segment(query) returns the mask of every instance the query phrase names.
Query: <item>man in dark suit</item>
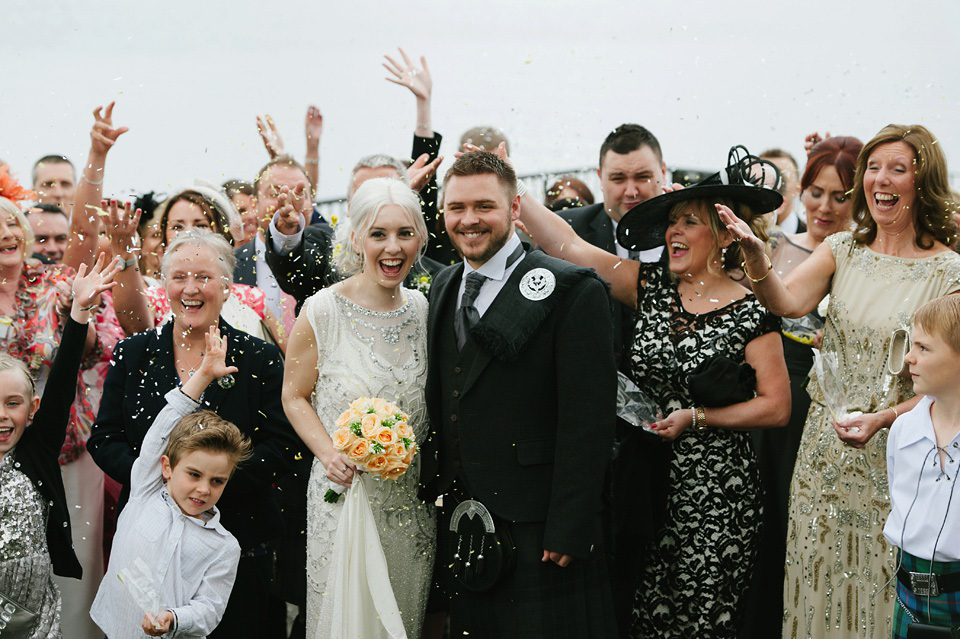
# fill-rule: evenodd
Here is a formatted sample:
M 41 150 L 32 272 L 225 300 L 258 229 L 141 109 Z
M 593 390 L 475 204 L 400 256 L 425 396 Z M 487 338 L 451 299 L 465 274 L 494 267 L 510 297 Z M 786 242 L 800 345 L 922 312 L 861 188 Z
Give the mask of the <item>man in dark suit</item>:
M 647 262 L 660 260 L 661 248 L 632 254 L 616 243 L 616 227 L 623 215 L 638 204 L 662 193 L 666 175 L 660 144 L 654 135 L 645 128 L 635 124 L 623 124 L 609 134 L 600 148 L 598 175 L 600 179 L 603 201 L 593 205 L 563 211 L 559 213 L 584 240 L 610 253 L 619 255 L 625 259 L 639 259 Z M 628 348 L 632 327 L 633 311 L 613 301 L 615 350 L 619 362 L 622 358 L 624 349 Z
M 625 213 L 642 202 L 661 194 L 666 180 L 666 170 L 659 141 L 649 130 L 637 124 L 622 124 L 609 134 L 600 147 L 598 174 L 604 201 L 595 205 L 559 212 L 579 236 L 595 246 L 626 259 L 637 259 L 648 262 L 661 259 L 661 248 L 635 253 L 629 252 L 617 243 L 615 238 L 617 225 Z M 620 421 L 616 430 L 620 451 L 611 468 L 612 534 L 612 573 L 617 619 L 622 638 L 626 635 L 642 560 L 636 550 L 656 532 L 656 514 L 666 506 L 662 496 L 654 492 L 638 495 L 635 487 L 649 485 L 657 480 L 657 462 L 663 458 L 658 440 Z M 611 299 L 614 323 L 614 347 L 619 367 L 625 371 L 634 328 L 634 310 Z
M 450 598 L 453 627 L 479 637 L 610 637 L 616 633 L 603 544 L 601 491 L 613 440 L 616 381 L 612 345 L 612 325 L 605 287 L 592 271 L 523 248 L 512 227 L 520 212 L 514 169 L 494 154 L 479 151 L 464 154 L 446 173 L 443 193 L 445 229 L 465 260 L 438 273 L 431 288 L 428 333 L 430 357 L 426 397 L 433 430 L 423 445 L 422 496 L 428 502 L 443 494 L 437 566 Z M 493 585 L 479 592 L 469 587 L 474 571 L 483 570 L 477 550 L 448 529 L 454 513 L 479 502 L 490 514 L 498 536 L 483 543 L 515 547 L 515 566 L 505 568 Z M 454 551 L 475 567 L 456 559 Z

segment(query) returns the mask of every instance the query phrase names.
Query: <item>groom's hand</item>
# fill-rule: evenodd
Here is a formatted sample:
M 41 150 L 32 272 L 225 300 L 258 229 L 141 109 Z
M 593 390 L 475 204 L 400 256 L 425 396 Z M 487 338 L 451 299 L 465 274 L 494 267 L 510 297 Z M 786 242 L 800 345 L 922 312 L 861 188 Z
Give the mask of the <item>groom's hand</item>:
M 562 567 L 567 567 L 574 559 L 572 556 L 555 552 L 544 550 L 542 560 L 543 563 L 551 561 Z

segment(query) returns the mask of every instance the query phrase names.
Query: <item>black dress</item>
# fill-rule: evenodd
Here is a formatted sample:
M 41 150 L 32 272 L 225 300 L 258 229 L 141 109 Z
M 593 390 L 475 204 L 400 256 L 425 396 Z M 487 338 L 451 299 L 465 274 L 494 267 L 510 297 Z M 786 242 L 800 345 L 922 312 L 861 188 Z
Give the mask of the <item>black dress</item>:
M 631 636 L 644 638 L 735 637 L 743 598 L 754 565 L 762 514 L 761 493 L 756 462 L 747 432 L 727 429 L 687 430 L 672 443 L 668 486 L 650 486 L 649 490 L 668 490 L 666 520 L 652 543 L 640 551 L 646 555 L 633 613 Z M 637 324 L 630 360 L 632 376 L 640 388 L 658 403 L 665 416 L 677 409 L 692 407 L 688 377 L 700 363 L 715 355 L 723 355 L 743 364 L 747 344 L 761 335 L 778 330 L 777 320 L 750 294 L 715 311 L 698 315 L 684 311 L 676 287 L 661 264 L 642 264 L 639 276 Z

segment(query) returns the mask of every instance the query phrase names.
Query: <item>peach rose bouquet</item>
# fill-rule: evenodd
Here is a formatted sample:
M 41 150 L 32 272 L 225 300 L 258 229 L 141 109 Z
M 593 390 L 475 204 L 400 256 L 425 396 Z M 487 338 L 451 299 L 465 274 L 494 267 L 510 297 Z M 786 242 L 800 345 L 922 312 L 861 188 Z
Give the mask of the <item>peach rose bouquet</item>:
M 359 470 L 373 474 L 385 480 L 397 480 L 406 472 L 416 452 L 416 444 L 413 431 L 408 422 L 409 417 L 395 405 L 380 398 L 359 398 L 351 403 L 350 407 L 340 415 L 337 421 L 337 429 L 332 436 L 334 448 L 345 455 Z M 342 494 L 334 489 L 329 489 L 323 497 L 327 503 L 336 503 Z

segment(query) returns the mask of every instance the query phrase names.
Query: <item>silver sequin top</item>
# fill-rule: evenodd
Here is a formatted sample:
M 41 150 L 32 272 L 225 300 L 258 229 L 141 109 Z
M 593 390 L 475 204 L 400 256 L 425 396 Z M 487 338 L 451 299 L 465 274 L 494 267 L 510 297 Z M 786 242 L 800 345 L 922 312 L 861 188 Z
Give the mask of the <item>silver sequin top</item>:
M 48 506 L 29 478 L 20 470 L 15 458 L 15 451 L 9 451 L 0 462 L 0 591 L 23 606 L 38 613 L 38 620 L 29 639 L 52 639 L 61 637 L 60 616 L 60 594 L 52 579 L 52 566 L 46 542 L 46 525 Z

